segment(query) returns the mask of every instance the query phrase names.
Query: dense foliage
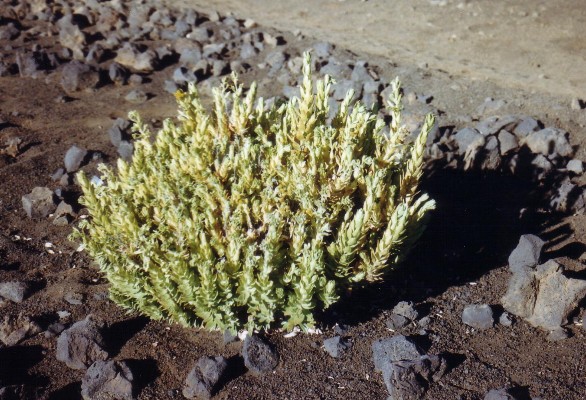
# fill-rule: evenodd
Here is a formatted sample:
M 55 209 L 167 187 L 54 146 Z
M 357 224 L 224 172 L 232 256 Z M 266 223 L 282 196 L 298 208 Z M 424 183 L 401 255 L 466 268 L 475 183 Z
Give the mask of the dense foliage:
M 246 92 L 235 78 L 214 90 L 212 114 L 205 111 L 194 85 L 177 94 L 179 108 L 178 123 L 167 120 L 155 137 L 135 113 L 135 152 L 130 163 L 119 159 L 116 170 L 102 166 L 104 184 L 95 185 L 82 173 L 77 176 L 84 193 L 82 199 L 92 218 L 81 223 L 77 234 L 109 280 L 111 297 L 118 305 L 139 311 L 155 319 L 169 319 L 189 326 L 202 325 L 210 329 L 268 328 L 281 321 L 285 328 L 314 326 L 314 311 L 329 307 L 344 290 L 361 281 L 378 281 L 397 266 L 421 235 L 429 211 L 436 204 L 418 190 L 426 139 L 434 118 L 428 115 L 416 140 L 407 143 L 408 132 L 401 124 L 401 95 L 398 81 L 392 82 L 394 91 L 386 103 L 393 119 L 389 126 L 348 94 L 333 117 L 329 118 L 328 99 L 332 81 L 328 76 L 316 82 L 312 80 L 309 54 L 305 57 L 300 95 L 279 106 L 267 107 L 256 96 L 255 84 Z

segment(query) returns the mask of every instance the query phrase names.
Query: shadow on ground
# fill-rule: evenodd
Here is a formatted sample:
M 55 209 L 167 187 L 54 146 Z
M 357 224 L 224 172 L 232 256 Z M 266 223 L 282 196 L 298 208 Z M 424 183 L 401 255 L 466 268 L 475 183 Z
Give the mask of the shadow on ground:
M 375 316 L 382 310 L 391 308 L 399 301 L 408 299 L 419 303 L 430 296 L 439 295 L 452 285 L 475 281 L 490 270 L 505 265 L 510 253 L 518 243 L 520 235 L 531 233 L 542 237 L 549 245 L 567 240 L 573 234 L 570 226 L 563 223 L 563 214 L 539 211 L 550 200 L 550 189 L 556 182 L 538 185 L 533 180 L 504 175 L 502 173 L 443 169 L 436 169 L 428 172 L 422 181 L 421 190 L 437 201 L 437 205 L 426 231 L 402 268 L 388 277 L 385 282 L 357 289 L 326 312 L 322 320 L 327 324 L 342 321 L 349 324 L 364 322 Z M 576 258 L 584 252 L 584 244 L 572 243 L 546 255 L 547 259 L 561 255 Z

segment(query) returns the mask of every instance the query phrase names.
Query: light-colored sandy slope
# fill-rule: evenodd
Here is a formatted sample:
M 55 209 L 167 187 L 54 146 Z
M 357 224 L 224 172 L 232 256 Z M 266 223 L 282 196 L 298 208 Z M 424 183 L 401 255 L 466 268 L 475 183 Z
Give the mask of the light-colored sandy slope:
M 524 0 L 342 0 L 164 0 L 177 5 L 190 6 L 203 11 L 216 10 L 221 13 L 232 12 L 236 17 L 251 18 L 264 25 L 291 31 L 298 29 L 307 35 L 330 41 L 350 50 L 387 57 L 393 61 L 444 70 L 458 78 L 492 80 L 501 85 L 512 88 L 520 87 L 565 97 L 586 97 L 586 2 L 582 0 L 558 0 L 554 1 Z

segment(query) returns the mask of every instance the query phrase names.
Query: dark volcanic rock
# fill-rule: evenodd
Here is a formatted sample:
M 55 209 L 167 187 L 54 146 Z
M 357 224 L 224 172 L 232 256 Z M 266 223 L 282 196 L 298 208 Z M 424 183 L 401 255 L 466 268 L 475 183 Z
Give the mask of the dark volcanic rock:
M 378 340 L 372 343 L 373 357 L 376 371 L 381 371 L 383 366 L 386 362 L 391 362 L 403 360 L 412 360 L 418 358 L 425 353 L 420 348 L 406 337 L 402 335 L 397 335 L 392 337 Z
M 16 303 L 21 303 L 30 290 L 30 286 L 26 282 L 16 281 L 12 281 L 8 282 L 0 282 L 0 297 L 7 299 Z
M 331 356 L 335 358 L 339 358 L 348 350 L 352 347 L 352 344 L 340 336 L 334 336 L 336 337 L 329 338 L 324 340 L 324 347 L 326 352 Z
M 66 92 L 70 93 L 82 90 L 95 88 L 100 79 L 99 73 L 91 66 L 78 61 L 72 61 L 64 66 L 61 71 L 61 86 Z
M 65 362 L 67 366 L 73 369 L 84 369 L 88 367 L 97 360 L 105 360 L 110 356 L 105 349 L 105 341 L 102 332 L 102 325 L 95 322 L 90 315 L 87 318 L 74 324 L 68 329 L 62 332 L 57 341 L 56 357 L 60 361 Z
M 535 235 L 527 234 L 521 236 L 517 246 L 510 255 L 508 259 L 510 270 L 514 272 L 522 269 L 526 267 L 535 267 L 539 262 L 543 246 L 544 246 L 545 242 Z
M 382 369 L 383 377 L 391 399 L 412 400 L 418 400 L 422 398 L 430 383 L 438 381 L 445 373 L 447 365 L 444 359 L 438 356 L 427 356 L 425 355 L 412 360 L 404 360 L 384 363 Z
M 199 398 L 208 399 L 212 397 L 219 388 L 219 385 L 223 379 L 228 366 L 226 359 L 220 356 L 213 358 L 204 356 L 199 359 L 197 363 L 188 374 L 183 391 L 183 396 L 188 399 L 194 399 Z
M 133 392 L 133 375 L 127 365 L 124 361 L 108 361 L 96 360 L 88 369 L 82 381 L 81 390 L 81 394 L 84 400 L 130 400 L 134 399 Z
M 272 371 L 277 367 L 279 360 L 279 355 L 272 345 L 258 336 L 248 335 L 245 340 L 242 350 L 245 366 L 254 373 L 260 374 Z
M 464 308 L 462 315 L 462 322 L 465 324 L 474 328 L 484 330 L 493 327 L 494 323 L 494 319 L 493 312 L 490 306 L 486 304 L 479 305 L 475 304 L 473 305 L 469 305 Z

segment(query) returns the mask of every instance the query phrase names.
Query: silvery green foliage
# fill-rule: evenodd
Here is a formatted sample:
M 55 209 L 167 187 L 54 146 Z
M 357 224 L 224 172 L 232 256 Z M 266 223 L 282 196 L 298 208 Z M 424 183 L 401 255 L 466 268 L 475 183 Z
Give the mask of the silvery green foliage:
M 393 117 L 387 134 L 382 133 L 385 123 L 348 94 L 330 123 L 328 101 L 332 80 L 327 76 L 313 84 L 309 58 L 306 54 L 300 94 L 283 105 L 266 110 L 261 98 L 257 100 L 255 84 L 246 94 L 235 78 L 214 90 L 212 113 L 205 112 L 194 85 L 176 95 L 179 107 L 178 122 L 167 120 L 155 138 L 136 114 L 131 114 L 135 124 L 135 152 L 131 162 L 119 160 L 116 170 L 102 166 L 104 185 L 94 185 L 82 174 L 77 175 L 83 191 L 82 201 L 92 215 L 76 232 L 109 281 L 111 298 L 121 306 L 139 311 L 155 319 L 168 319 L 188 326 L 201 325 L 211 329 L 269 328 L 280 321 L 285 328 L 314 326 L 314 311 L 326 308 L 336 301 L 340 292 L 361 281 L 377 281 L 394 269 L 421 235 L 429 211 L 436 204 L 418 190 L 425 144 L 434 117 L 428 116 L 416 141 L 407 144 L 408 131 L 401 125 L 401 95 L 397 79 L 387 105 Z

